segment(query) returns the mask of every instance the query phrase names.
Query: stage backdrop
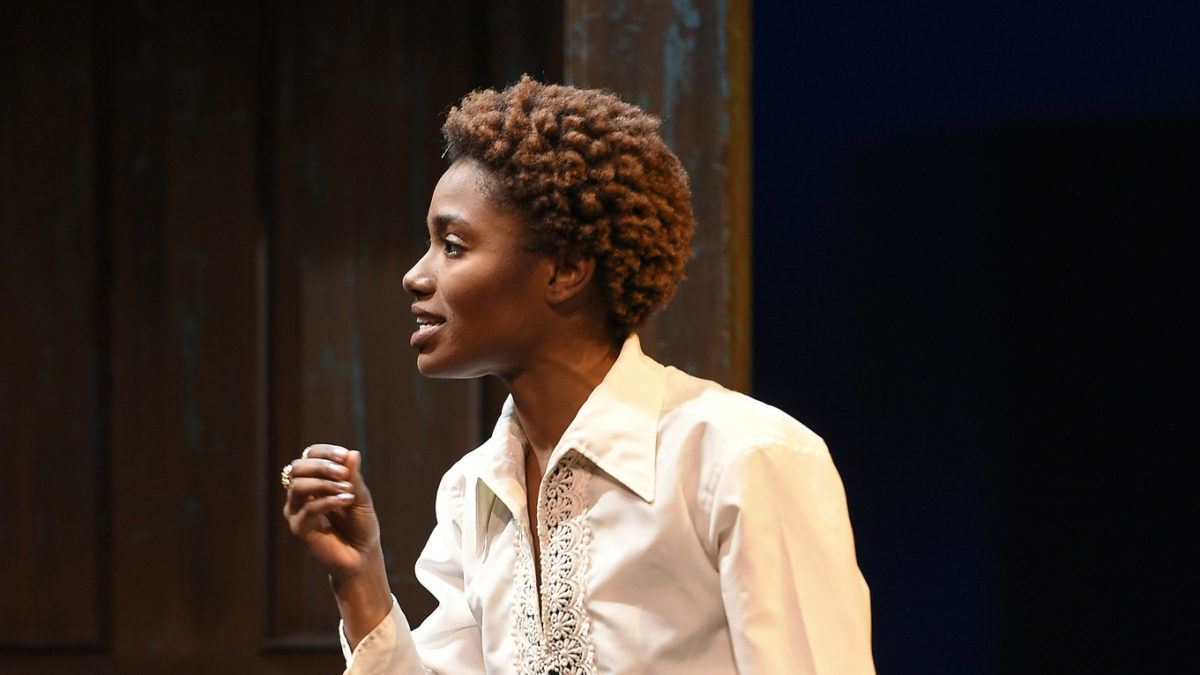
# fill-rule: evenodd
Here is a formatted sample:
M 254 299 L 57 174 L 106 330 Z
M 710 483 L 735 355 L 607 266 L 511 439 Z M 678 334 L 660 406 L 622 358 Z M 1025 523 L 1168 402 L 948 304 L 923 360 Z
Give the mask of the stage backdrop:
M 748 12 L 714 0 L 670 9 L 653 2 L 489 2 L 47 2 L 28 0 L 0 8 L 0 265 L 5 279 L 0 290 L 0 424 L 6 489 L 0 491 L 0 673 L 337 673 L 336 612 L 324 578 L 288 534 L 280 513 L 279 468 L 310 442 L 334 442 L 361 449 L 380 510 L 392 588 L 416 621 L 431 605 L 412 577 L 412 565 L 433 523 L 432 500 L 441 471 L 487 433 L 498 402 L 494 385 L 422 379 L 406 343 L 413 324 L 400 278 L 424 246 L 424 211 L 443 164 L 438 130 L 447 107 L 472 88 L 508 84 L 522 74 L 610 88 L 666 117 L 664 132 L 693 176 L 699 225 L 695 257 L 676 305 L 645 331 L 647 350 L 696 373 L 748 387 Z

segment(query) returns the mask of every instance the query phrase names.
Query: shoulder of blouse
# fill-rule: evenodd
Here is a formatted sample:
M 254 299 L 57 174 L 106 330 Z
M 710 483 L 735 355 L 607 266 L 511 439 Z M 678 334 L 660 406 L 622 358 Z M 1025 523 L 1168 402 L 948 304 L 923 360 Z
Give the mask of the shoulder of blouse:
M 717 383 L 690 375 L 672 367 L 668 371 L 661 427 L 676 424 L 703 426 L 704 437 L 719 447 L 720 455 L 729 457 L 767 447 L 786 447 L 819 454 L 828 454 L 824 439 L 789 414 L 771 405 L 744 394 L 726 388 Z

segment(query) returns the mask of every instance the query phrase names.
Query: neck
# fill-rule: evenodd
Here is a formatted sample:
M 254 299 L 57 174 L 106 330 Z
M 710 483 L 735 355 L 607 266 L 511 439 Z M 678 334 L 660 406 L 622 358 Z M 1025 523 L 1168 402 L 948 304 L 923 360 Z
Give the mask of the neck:
M 574 418 L 595 387 L 603 380 L 619 354 L 619 347 L 606 340 L 579 339 L 564 341 L 519 374 L 504 381 L 512 394 L 516 413 L 539 469 L 544 469 L 551 453 Z

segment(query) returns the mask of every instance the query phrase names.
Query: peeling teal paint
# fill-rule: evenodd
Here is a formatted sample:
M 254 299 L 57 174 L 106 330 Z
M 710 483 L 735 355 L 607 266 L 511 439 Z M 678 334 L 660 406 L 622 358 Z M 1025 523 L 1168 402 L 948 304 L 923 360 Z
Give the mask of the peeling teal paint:
M 701 14 L 689 0 L 675 0 L 676 20 L 669 25 L 664 32 L 662 51 L 662 90 L 661 113 L 663 118 L 669 122 L 663 128 L 664 139 L 670 147 L 676 147 L 673 125 L 669 123 L 674 116 L 680 101 L 691 95 L 695 84 L 697 34 L 701 23 Z
M 608 19 L 614 22 L 618 22 L 627 17 L 628 11 L 628 0 L 615 0 L 609 3 Z
M 664 139 L 670 147 L 677 147 L 672 121 L 679 101 L 692 88 L 693 57 L 696 43 L 694 35 L 686 37 L 682 33 L 678 24 L 672 24 L 666 30 L 663 41 L 663 60 L 661 113 L 666 123 L 663 129 Z
M 589 24 L 596 16 L 582 9 L 569 28 L 569 39 L 564 41 L 564 57 L 566 63 L 578 62 L 582 71 L 586 71 L 588 62 L 590 58 L 590 47 L 587 39 Z M 564 75 L 565 84 L 572 85 L 576 84 L 573 74 L 568 68 Z
M 674 0 L 673 4 L 684 26 L 691 29 L 695 29 L 699 27 L 701 22 L 701 15 L 690 0 Z

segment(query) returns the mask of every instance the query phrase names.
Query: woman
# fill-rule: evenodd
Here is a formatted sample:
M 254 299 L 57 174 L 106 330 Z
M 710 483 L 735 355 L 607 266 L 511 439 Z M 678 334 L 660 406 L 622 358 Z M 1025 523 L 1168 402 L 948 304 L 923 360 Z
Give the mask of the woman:
M 389 591 L 370 494 L 359 472 L 360 454 L 333 445 L 313 445 L 285 469 L 285 518 L 332 576 L 349 673 L 872 672 L 867 588 L 858 570 L 842 487 L 822 440 L 779 410 L 650 360 L 641 352 L 635 330 L 671 297 L 688 255 L 693 221 L 686 173 L 657 133 L 657 119 L 605 92 L 539 84 L 527 77 L 504 91 L 474 91 L 451 111 L 443 128 L 450 165 L 434 190 L 428 214 L 429 250 L 403 278 L 418 325 L 411 338 L 421 373 L 435 377 L 497 376 L 511 391 L 491 439 L 462 458 L 442 479 L 437 496 L 437 524 L 417 564 L 417 576 L 440 603 L 422 625 L 412 631 Z

